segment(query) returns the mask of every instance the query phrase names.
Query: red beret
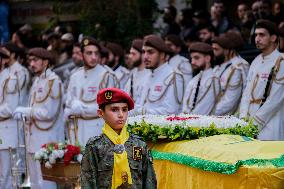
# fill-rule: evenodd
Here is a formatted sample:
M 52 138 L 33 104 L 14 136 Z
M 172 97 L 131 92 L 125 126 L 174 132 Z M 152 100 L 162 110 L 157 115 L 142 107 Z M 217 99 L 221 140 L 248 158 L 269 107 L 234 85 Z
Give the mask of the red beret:
M 156 35 L 150 34 L 152 35 L 148 35 L 144 37 L 143 45 L 145 46 L 149 46 L 154 48 L 161 52 L 164 52 L 168 54 L 172 54 L 173 52 L 165 43 L 162 38 Z
M 120 89 L 116 88 L 105 88 L 101 90 L 100 90 L 97 95 L 97 103 L 99 107 L 104 104 L 110 104 L 114 103 L 123 102 L 125 101 L 128 105 L 128 109 L 131 110 L 134 108 L 134 102 L 133 100 L 127 93 Z
M 40 47 L 35 47 L 37 48 L 33 48 L 28 51 L 28 55 L 31 56 L 35 56 L 42 59 L 47 60 L 49 60 L 51 64 L 52 62 L 53 64 L 54 59 L 54 55 L 53 57 L 52 53 L 45 49 Z
M 212 46 L 206 43 L 202 42 L 195 42 L 191 44 L 189 48 L 191 54 L 191 52 L 198 52 L 204 54 L 213 55 L 213 50 Z

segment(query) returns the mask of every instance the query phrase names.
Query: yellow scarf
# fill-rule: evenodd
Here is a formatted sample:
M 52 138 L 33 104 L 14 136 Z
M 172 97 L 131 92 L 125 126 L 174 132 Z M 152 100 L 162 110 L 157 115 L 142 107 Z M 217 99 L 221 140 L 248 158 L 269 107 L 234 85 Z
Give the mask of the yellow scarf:
M 132 181 L 130 169 L 126 151 L 125 149 L 122 153 L 118 153 L 114 152 L 114 165 L 112 179 L 112 189 L 115 189 L 122 184 L 122 177 L 121 179 L 122 172 L 126 172 L 128 175 L 128 183 L 132 185 Z M 116 145 L 120 144 L 124 145 L 124 143 L 128 140 L 129 136 L 126 126 L 124 126 L 119 136 L 109 125 L 105 123 L 104 127 L 102 129 L 103 134 L 104 134 Z

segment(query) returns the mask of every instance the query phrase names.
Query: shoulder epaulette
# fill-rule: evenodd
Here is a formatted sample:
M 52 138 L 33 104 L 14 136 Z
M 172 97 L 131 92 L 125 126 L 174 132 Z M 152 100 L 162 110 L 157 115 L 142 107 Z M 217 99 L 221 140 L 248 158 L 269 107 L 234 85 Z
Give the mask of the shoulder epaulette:
M 92 144 L 93 144 L 97 141 L 102 138 L 102 135 L 98 136 L 96 136 L 92 137 L 88 140 L 87 145 Z

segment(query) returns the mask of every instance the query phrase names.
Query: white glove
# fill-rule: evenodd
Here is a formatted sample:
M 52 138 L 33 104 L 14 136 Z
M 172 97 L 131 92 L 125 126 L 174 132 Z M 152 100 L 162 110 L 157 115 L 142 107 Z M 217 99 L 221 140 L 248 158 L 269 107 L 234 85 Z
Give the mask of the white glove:
M 70 116 L 73 115 L 71 109 L 67 108 L 65 108 L 64 111 L 64 116 L 63 116 L 65 121 L 68 121 Z
M 13 114 L 13 118 L 17 120 L 22 120 L 23 116 L 24 117 L 28 119 L 30 119 L 31 115 L 31 112 L 32 108 L 30 107 L 17 107 Z
M 79 115 L 83 112 L 84 106 L 84 105 L 81 101 L 77 100 L 73 100 L 71 103 L 71 115 Z

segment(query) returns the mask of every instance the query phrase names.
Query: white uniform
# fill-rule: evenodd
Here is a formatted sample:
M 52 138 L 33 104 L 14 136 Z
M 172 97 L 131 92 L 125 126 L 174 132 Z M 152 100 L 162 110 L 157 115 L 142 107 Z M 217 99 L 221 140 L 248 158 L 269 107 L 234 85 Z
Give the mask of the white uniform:
M 220 85 L 219 78 L 215 76 L 215 75 L 212 68 L 202 71 L 191 80 L 187 86 L 185 92 L 183 102 L 183 106 L 182 111 L 183 113 L 192 114 L 206 115 L 210 115 L 216 103 L 218 95 L 220 91 Z
M 17 62 L 14 62 L 10 67 L 3 70 L 0 75 L 0 110 L 0 139 L 2 140 L 2 144 L 0 144 L 0 188 L 12 188 L 11 177 L 11 170 L 10 159 L 11 157 L 8 149 L 9 147 L 14 149 L 18 147 L 19 143 L 18 139 L 22 139 L 23 134 L 21 129 L 23 122 L 14 120 L 12 116 L 14 111 L 18 105 L 22 105 L 26 104 L 28 95 L 28 86 L 30 78 L 29 74 L 26 68 L 25 68 Z
M 243 78 L 244 78 L 243 74 L 243 70 L 241 66 L 230 61 L 229 61 L 222 64 L 214 70 L 216 74 L 220 78 L 221 90 L 220 94 L 217 100 L 217 103 L 212 114 L 217 116 L 224 115 L 230 115 L 234 114 L 237 110 L 239 106 L 240 101 L 243 90 Z
M 169 65 L 176 70 L 182 74 L 184 78 L 186 86 L 188 83 L 192 78 L 192 68 L 191 64 L 188 59 L 178 54 L 174 56 L 169 60 Z
M 277 61 L 281 56 L 278 50 L 274 50 L 272 53 L 264 57 L 261 55 L 257 56 L 251 65 L 248 76 L 247 85 L 242 98 L 240 110 L 240 116 L 241 118 L 249 116 L 254 118 L 254 119 L 260 127 L 261 131 L 258 137 L 261 140 L 284 140 L 284 79 L 283 81 L 284 73 L 284 61 L 282 56 L 282 61 Z M 263 101 L 265 90 L 270 73 L 271 73 L 272 67 L 274 67 L 274 71 L 279 70 L 276 72 L 276 78 L 272 78 L 270 85 L 271 87 L 267 98 L 261 106 L 261 101 Z
M 103 119 L 99 118 L 97 114 L 98 106 L 96 100 L 97 95 L 98 91 L 104 88 L 110 87 L 114 87 L 115 82 L 111 73 L 107 71 L 104 67 L 100 65 L 96 65 L 95 67 L 89 70 L 82 68 L 71 76 L 70 81 L 67 92 L 66 108 L 64 110 L 66 118 L 71 116 L 72 117 L 69 121 L 68 133 L 68 138 L 71 143 L 75 143 L 76 140 L 78 140 L 79 144 L 85 146 L 85 145 L 90 137 L 97 136 L 102 133 Z M 79 104 L 75 106 L 74 104 Z
M 185 86 L 183 77 L 181 73 L 177 73 L 172 67 L 170 67 L 168 63 L 165 63 L 154 70 L 153 70 L 151 75 L 146 86 L 143 90 L 141 99 L 137 102 L 135 110 L 130 111 L 130 115 L 152 114 L 157 115 L 164 115 L 177 114 L 181 112 L 181 103 L 182 103 Z
M 120 89 L 125 89 L 127 81 L 129 80 L 130 75 L 130 71 L 124 67 L 120 65 L 117 69 L 114 70 L 114 72 L 116 76 L 119 81 L 120 85 Z
M 26 125 L 26 128 L 28 133 L 27 138 L 27 149 L 29 153 L 28 158 L 28 164 L 31 178 L 32 188 L 56 188 L 56 184 L 54 183 L 43 181 L 41 174 L 40 166 L 39 162 L 34 161 L 33 158 L 35 152 L 40 150 L 41 145 L 52 142 L 64 142 L 64 123 L 62 118 L 63 112 L 62 108 L 63 92 L 63 85 L 61 81 L 57 75 L 49 69 L 48 69 L 38 77 L 36 77 L 31 88 L 30 93 L 29 105 L 30 111 Z
M 242 70 L 243 84 L 243 90 L 245 89 L 246 85 L 247 77 L 250 65 L 247 61 L 240 56 L 238 56 L 240 55 L 236 56 L 229 61 L 233 63 L 231 64 L 234 65 Z
M 109 73 L 112 77 L 115 83 L 114 84 L 115 89 L 116 88 L 120 88 L 120 82 L 112 68 L 110 68 L 110 67 L 106 65 L 102 65 Z
M 142 92 L 144 88 L 145 88 L 149 78 L 150 78 L 151 74 L 151 70 L 148 69 L 138 70 L 138 68 L 134 68 L 131 72 L 129 79 L 127 82 L 126 87 L 124 90 L 133 98 L 134 102 L 138 102 L 141 97 Z

